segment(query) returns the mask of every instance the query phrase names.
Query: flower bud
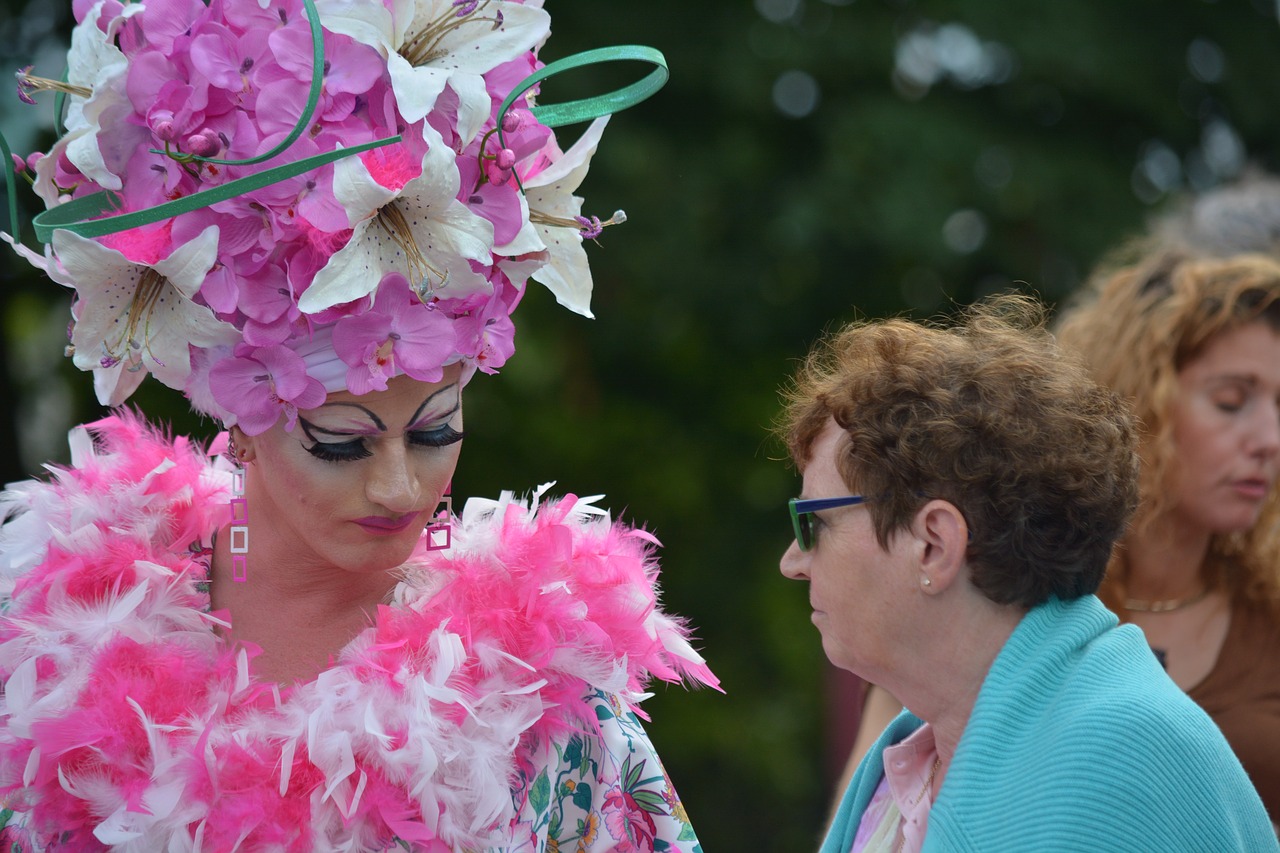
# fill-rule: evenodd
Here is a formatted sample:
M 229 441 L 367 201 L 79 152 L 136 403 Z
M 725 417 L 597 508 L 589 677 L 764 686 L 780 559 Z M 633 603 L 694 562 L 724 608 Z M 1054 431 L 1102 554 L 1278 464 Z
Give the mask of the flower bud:
M 156 109 L 148 113 L 148 123 L 156 137 L 165 142 L 170 142 L 174 140 L 177 132 L 174 126 L 174 114 L 168 109 Z
M 502 129 L 504 133 L 512 133 L 521 129 L 526 123 L 526 112 L 518 109 L 512 109 L 503 115 L 502 120 Z
M 206 129 L 193 134 L 188 137 L 186 143 L 186 151 L 198 157 L 211 157 L 219 151 L 220 143 L 216 134 Z

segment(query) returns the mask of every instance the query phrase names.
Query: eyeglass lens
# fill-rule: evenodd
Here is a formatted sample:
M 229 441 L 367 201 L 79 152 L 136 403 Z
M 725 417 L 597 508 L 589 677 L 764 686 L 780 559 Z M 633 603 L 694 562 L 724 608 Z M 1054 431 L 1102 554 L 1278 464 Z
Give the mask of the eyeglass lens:
M 795 512 L 793 509 L 793 516 L 796 538 L 801 551 L 807 551 L 811 549 L 813 541 L 813 531 L 810 513 L 806 512 Z

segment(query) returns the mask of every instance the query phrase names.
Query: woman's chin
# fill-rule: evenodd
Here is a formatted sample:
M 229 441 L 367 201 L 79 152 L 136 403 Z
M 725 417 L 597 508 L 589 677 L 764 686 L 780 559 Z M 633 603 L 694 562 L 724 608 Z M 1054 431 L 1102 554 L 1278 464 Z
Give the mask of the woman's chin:
M 369 574 L 394 570 L 408 561 L 418 544 L 420 537 L 417 533 L 402 534 L 392 537 L 380 537 L 374 540 L 344 547 L 341 553 L 333 553 L 332 560 L 350 572 Z

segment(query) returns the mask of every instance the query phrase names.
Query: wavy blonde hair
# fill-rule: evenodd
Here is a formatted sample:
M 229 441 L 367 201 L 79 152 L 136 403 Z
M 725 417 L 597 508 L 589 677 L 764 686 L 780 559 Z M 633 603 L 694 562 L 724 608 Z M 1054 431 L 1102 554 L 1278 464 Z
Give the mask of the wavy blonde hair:
M 1171 490 L 1178 460 L 1170 414 L 1178 392 L 1178 373 L 1218 336 L 1259 319 L 1280 333 L 1280 261 L 1263 255 L 1240 255 L 1226 259 L 1191 256 L 1181 251 L 1136 244 L 1125 249 L 1129 259 L 1113 262 L 1094 276 L 1077 303 L 1065 310 L 1056 329 L 1061 345 L 1082 355 L 1098 381 L 1128 397 L 1141 423 L 1141 503 L 1131 526 L 1142 531 L 1173 510 Z M 1207 585 L 1226 589 L 1234 598 L 1270 605 L 1280 614 L 1280 488 L 1273 488 L 1254 527 L 1246 532 L 1212 535 L 1202 573 Z M 1127 571 L 1123 538 L 1112 558 L 1101 594 L 1113 608 L 1123 599 Z

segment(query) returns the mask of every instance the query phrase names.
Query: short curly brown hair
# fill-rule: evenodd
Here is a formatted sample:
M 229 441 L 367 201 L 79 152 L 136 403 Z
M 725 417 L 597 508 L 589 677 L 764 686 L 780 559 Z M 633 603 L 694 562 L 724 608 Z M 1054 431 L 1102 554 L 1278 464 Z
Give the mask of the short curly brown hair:
M 1136 424 L 1121 398 L 1092 380 L 1081 363 L 1063 353 L 1045 327 L 1045 308 L 1027 296 L 1003 295 L 970 307 L 956 325 L 922 324 L 900 319 L 850 324 L 815 347 L 784 394 L 786 403 L 778 428 L 795 464 L 802 470 L 820 433 L 832 419 L 847 433 L 836 465 L 851 491 L 876 496 L 868 505 L 880 546 L 887 548 L 893 534 L 908 527 L 923 503 L 940 497 L 963 513 L 971 534 L 966 557 L 974 585 L 996 603 L 1033 607 L 1053 596 L 1069 600 L 1097 590 L 1112 548 L 1138 502 Z
M 1063 347 L 1081 354 L 1097 380 L 1128 398 L 1141 424 L 1141 505 L 1133 524 L 1139 530 L 1172 512 L 1171 497 L 1179 460 L 1170 416 L 1178 393 L 1178 373 L 1221 334 L 1257 320 L 1280 333 L 1280 261 L 1263 255 L 1242 255 L 1225 258 L 1203 257 L 1183 247 L 1150 248 L 1139 244 L 1127 251 L 1138 259 L 1115 261 L 1101 269 L 1058 321 L 1058 335 Z M 1212 536 L 1202 575 L 1207 584 L 1250 601 L 1272 605 L 1280 613 L 1280 488 L 1273 488 L 1254 527 L 1247 532 Z M 1102 597 L 1115 608 L 1123 599 L 1127 572 L 1124 549 L 1117 549 Z

